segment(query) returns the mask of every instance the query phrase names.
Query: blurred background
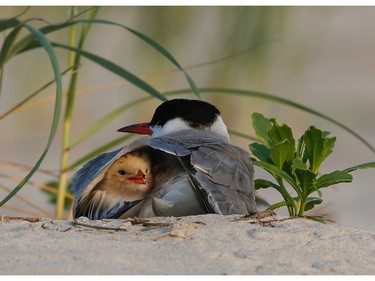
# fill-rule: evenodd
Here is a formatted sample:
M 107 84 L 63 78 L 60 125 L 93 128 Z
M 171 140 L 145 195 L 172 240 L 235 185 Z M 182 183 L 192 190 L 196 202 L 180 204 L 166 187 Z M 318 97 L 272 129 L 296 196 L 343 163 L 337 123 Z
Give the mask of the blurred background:
M 124 24 L 149 36 L 166 48 L 188 72 L 198 87 L 220 87 L 260 91 L 292 100 L 325 114 L 352 128 L 374 146 L 375 94 L 375 7 L 102 7 L 96 17 Z M 302 111 L 266 100 L 231 95 L 203 94 L 201 98 L 216 105 L 220 110 L 229 128 L 253 136 L 250 115 L 257 111 L 268 117 L 276 117 L 280 123 L 287 123 L 293 130 L 296 139 L 312 124 L 337 136 L 335 150 L 321 168 L 322 174 L 375 160 L 374 153 L 347 132 L 333 124 Z M 0 196 L 2 200 L 27 172 L 5 162 L 33 165 L 43 151 L 50 129 L 54 103 L 49 97 L 54 96 L 54 87 L 49 87 L 32 100 L 35 104 L 10 115 L 0 121 Z M 185 78 L 172 64 L 143 42 L 123 29 L 104 25 L 93 25 L 83 49 L 113 61 L 142 78 L 161 92 L 190 88 Z M 121 105 L 147 95 L 112 73 L 83 58 L 79 69 L 78 94 L 73 114 L 72 139 L 94 122 Z M 375 173 L 372 169 L 353 172 L 354 182 L 323 189 L 323 204 L 313 210 L 312 215 L 326 214 L 339 224 L 375 230 Z M 42 50 L 38 49 L 18 56 L 5 65 L 0 103 L 0 113 L 4 112 L 52 79 L 53 75 L 49 59 Z M 0 209 L 0 215 L 54 217 L 54 205 L 49 202 L 49 197 L 35 185 L 50 181 L 53 177 L 38 172 L 19 193 Z M 125 125 L 149 120 L 160 101 L 153 99 L 132 108 L 103 129 L 72 149 L 69 161 L 73 162 L 102 144 L 120 136 L 116 130 Z M 21 18 L 40 18 L 50 23 L 66 21 L 69 17 L 69 7 L 31 7 Z M 60 165 L 61 128 L 41 168 L 57 173 Z M 0 18 L 14 17 L 24 11 L 26 7 L 0 7 Z M 272 204 L 282 199 L 272 189 L 258 192 Z M 51 40 L 67 43 L 69 38 L 67 30 L 48 36 Z M 62 70 L 69 64 L 67 51 L 57 49 Z M 233 135 L 231 139 L 234 144 L 246 149 L 251 141 Z M 256 178 L 269 178 L 267 174 L 256 167 Z M 278 214 L 285 215 L 287 210 L 279 209 Z M 43 26 L 43 22 L 36 22 L 35 26 Z M 70 80 L 66 77 L 65 91 Z M 24 201 L 32 202 L 35 206 L 31 206 Z M 194 98 L 193 94 L 182 97 Z

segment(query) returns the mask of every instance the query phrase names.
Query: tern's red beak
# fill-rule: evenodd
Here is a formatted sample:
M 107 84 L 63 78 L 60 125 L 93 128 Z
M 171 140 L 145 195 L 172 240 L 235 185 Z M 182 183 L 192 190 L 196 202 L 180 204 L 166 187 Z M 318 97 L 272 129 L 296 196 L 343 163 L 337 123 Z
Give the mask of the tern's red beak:
M 144 135 L 152 135 L 153 132 L 152 131 L 149 126 L 149 123 L 140 123 L 138 124 L 130 125 L 117 130 L 117 131 L 122 132 L 134 133 Z

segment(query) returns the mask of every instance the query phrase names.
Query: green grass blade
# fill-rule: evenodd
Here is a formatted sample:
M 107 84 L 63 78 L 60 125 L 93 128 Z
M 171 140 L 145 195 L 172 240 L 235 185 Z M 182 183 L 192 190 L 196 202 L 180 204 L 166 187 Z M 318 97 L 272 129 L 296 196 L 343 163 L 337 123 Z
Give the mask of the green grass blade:
M 67 189 L 69 183 L 67 169 L 69 161 L 70 151 L 70 136 L 72 124 L 72 117 L 74 106 L 76 91 L 76 87 L 78 79 L 78 71 L 74 71 L 71 76 L 70 82 L 67 95 L 63 125 L 63 133 L 61 157 L 60 168 L 61 171 L 59 181 L 56 208 L 56 218 L 60 220 L 63 216 L 65 208 L 65 200 Z M 77 31 L 76 25 L 71 25 L 69 29 L 69 46 L 74 47 L 81 50 L 90 29 L 91 23 L 87 23 L 82 26 L 77 47 L 75 42 Z M 81 54 L 74 51 L 69 51 L 69 64 L 71 67 L 80 65 Z M 70 12 L 72 19 L 78 15 L 78 7 L 70 7 Z M 97 9 L 91 9 L 87 15 L 89 18 L 96 16 Z
M 254 141 L 259 141 L 256 137 L 242 133 L 234 130 L 228 129 L 228 133 L 231 135 L 238 136 L 238 137 L 242 137 L 242 138 Z
M 361 164 L 348 168 L 342 171 L 349 173 L 360 169 L 362 169 L 375 168 L 375 162 L 367 162 L 369 163 L 365 163 Z
M 156 50 L 173 64 L 183 73 L 189 84 L 194 94 L 200 99 L 200 94 L 199 90 L 193 80 L 185 70 L 170 53 L 163 47 L 158 43 L 144 34 L 137 31 L 124 25 L 114 22 L 106 20 L 94 19 L 79 19 L 65 22 L 60 24 L 52 25 L 45 26 L 40 29 L 44 34 L 57 31 L 72 25 L 80 23 L 86 23 L 105 24 L 120 27 L 130 32 L 142 40 L 150 46 Z M 38 46 L 32 43 L 32 37 L 26 37 L 22 40 L 21 40 L 15 48 L 15 52 L 23 52 L 32 49 Z
M 5 63 L 7 57 L 10 52 L 10 50 L 16 39 L 19 33 L 23 26 L 24 25 L 19 25 L 16 27 L 6 36 L 1 49 L 0 52 L 0 66 L 3 66 Z
M 1 48 L 0 53 L 0 95 L 1 97 L 2 90 L 2 86 L 3 70 L 6 60 L 7 56 L 10 52 L 12 46 L 20 30 L 23 26 L 21 22 L 18 20 L 13 18 L 11 19 L 5 20 L 1 20 L 0 23 L 0 32 L 5 30 L 9 28 L 13 28 L 13 30 L 6 36 Z
M 178 69 L 182 71 L 186 78 L 194 94 L 200 99 L 200 95 L 199 91 L 197 87 L 192 79 L 184 69 L 170 53 L 158 43 L 152 39 L 141 33 L 135 30 L 125 26 L 121 25 L 119 26 L 121 26 L 130 32 L 137 36 L 151 46 L 157 50 L 176 66 Z
M 319 117 L 334 124 L 343 129 L 356 138 L 363 144 L 369 148 L 375 154 L 375 148 L 366 140 L 353 130 L 336 120 L 324 114 L 319 112 L 300 104 L 287 99 L 256 91 L 235 89 L 229 88 L 199 88 L 201 93 L 221 94 L 234 95 L 232 94 L 238 95 L 257 98 L 264 99 L 283 104 L 292 107 L 296 108 L 314 115 Z M 183 90 L 173 91 L 174 94 L 180 94 L 192 92 L 190 89 L 181 89 Z
M 83 24 L 82 28 L 78 45 L 79 49 L 83 47 L 83 44 L 91 28 L 93 22 L 92 21 L 96 16 L 100 8 L 101 7 L 93 7 L 88 11 L 87 16 L 87 20 L 89 21 L 85 24 Z
M 133 134 L 129 134 L 124 136 L 123 136 L 111 141 L 106 144 L 99 147 L 82 157 L 77 160 L 73 163 L 67 168 L 68 171 L 72 170 L 90 160 L 96 156 L 102 153 L 106 152 L 116 146 L 135 136 Z
M 106 115 L 97 121 L 79 135 L 72 143 L 70 148 L 73 148 L 84 140 L 91 136 L 98 131 L 106 126 L 115 119 L 129 109 L 147 100 L 151 99 L 151 97 L 145 97 L 126 104 L 119 107 Z
M 126 70 L 120 66 L 108 60 L 86 51 L 58 43 L 53 43 L 54 46 L 59 47 L 70 50 L 75 51 L 76 53 L 81 55 L 105 68 L 113 73 L 118 75 L 149 94 L 154 97 L 160 99 L 158 100 L 167 101 L 166 97 L 162 95 L 154 88 L 143 80 Z
M 28 35 L 21 39 L 17 42 L 12 50 L 12 55 L 18 54 L 40 47 L 40 45 L 35 41 L 33 36 L 32 35 Z M 58 24 L 54 24 L 43 27 L 39 29 L 39 31 L 46 35 L 52 32 L 61 30 L 70 26 L 74 24 L 74 22 L 64 22 L 66 23 Z
M 52 124 L 49 136 L 47 142 L 46 146 L 40 157 L 32 169 L 20 183 L 0 202 L 0 206 L 4 205 L 8 201 L 22 188 L 37 170 L 47 154 L 55 136 L 58 126 L 61 109 L 62 93 L 62 84 L 60 72 L 60 68 L 57 57 L 51 44 L 45 36 L 38 30 L 31 26 L 26 24 L 25 26 L 33 35 L 40 45 L 42 45 L 49 57 L 52 65 L 56 81 L 56 98 L 54 111 Z
M 22 23 L 21 21 L 16 18 L 10 18 L 8 19 L 1 19 L 0 22 L 0 32 L 4 31 L 5 30 L 10 28 L 14 28 Z

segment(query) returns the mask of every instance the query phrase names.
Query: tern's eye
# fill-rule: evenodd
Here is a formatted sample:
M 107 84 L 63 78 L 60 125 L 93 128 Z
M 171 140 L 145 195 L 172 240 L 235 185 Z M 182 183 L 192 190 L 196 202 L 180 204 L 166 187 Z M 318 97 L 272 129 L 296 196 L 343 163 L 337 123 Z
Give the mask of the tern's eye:
M 126 171 L 123 169 L 119 169 L 117 172 L 119 173 L 117 174 L 124 175 L 126 174 Z

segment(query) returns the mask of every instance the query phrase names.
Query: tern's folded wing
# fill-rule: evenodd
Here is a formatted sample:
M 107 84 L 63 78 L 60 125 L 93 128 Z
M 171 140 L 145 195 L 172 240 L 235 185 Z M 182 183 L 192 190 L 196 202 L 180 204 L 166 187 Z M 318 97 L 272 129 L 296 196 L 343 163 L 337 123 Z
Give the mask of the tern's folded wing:
M 238 147 L 232 145 L 224 138 L 209 131 L 187 130 L 155 138 L 149 138 L 149 144 L 154 148 L 173 155 L 184 156 L 190 156 L 190 163 L 193 168 L 193 175 L 202 191 L 202 198 L 207 198 L 208 203 L 215 213 L 224 214 L 245 214 L 256 211 L 256 207 L 254 193 L 253 174 L 254 172 L 249 153 Z
M 191 163 L 196 171 L 195 178 L 208 195 L 208 201 L 216 213 L 225 214 L 245 214 L 257 211 L 254 196 L 253 173 L 253 166 L 249 159 L 249 154 L 245 151 L 237 147 L 224 143 L 221 144 L 208 146 L 202 146 L 192 152 L 191 159 Z

